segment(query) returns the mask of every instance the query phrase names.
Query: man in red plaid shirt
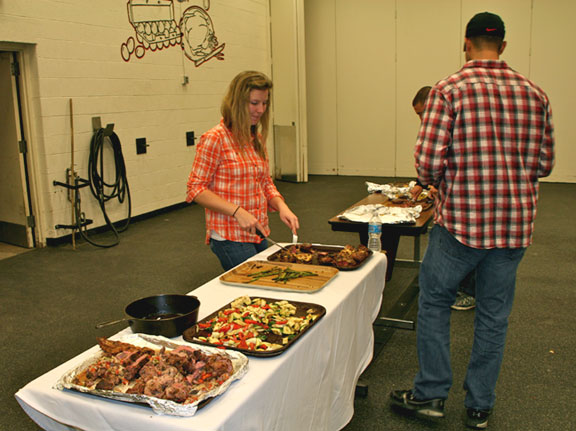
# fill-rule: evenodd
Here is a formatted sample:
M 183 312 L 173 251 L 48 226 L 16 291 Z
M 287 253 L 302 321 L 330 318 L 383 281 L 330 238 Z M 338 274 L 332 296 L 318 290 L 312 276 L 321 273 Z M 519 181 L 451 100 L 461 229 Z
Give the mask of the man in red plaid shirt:
M 436 84 L 431 90 L 423 116 L 415 152 L 416 166 L 421 184 L 437 186 L 438 194 L 434 223 L 419 274 L 420 285 L 417 343 L 420 369 L 415 378 L 413 389 L 392 391 L 390 403 L 402 412 L 435 418 L 444 417 L 444 403 L 452 384 L 450 360 L 450 311 L 461 279 L 473 269 L 477 271 L 474 341 L 464 385 L 468 428 L 485 429 L 495 401 L 495 388 L 503 357 L 508 320 L 513 301 L 517 267 L 532 239 L 538 194 L 538 178 L 550 175 L 554 160 L 553 126 L 548 98 L 540 88 L 499 59 L 506 45 L 504 24 L 499 16 L 486 12 L 475 15 L 467 25 L 464 49 L 467 61 L 461 70 Z

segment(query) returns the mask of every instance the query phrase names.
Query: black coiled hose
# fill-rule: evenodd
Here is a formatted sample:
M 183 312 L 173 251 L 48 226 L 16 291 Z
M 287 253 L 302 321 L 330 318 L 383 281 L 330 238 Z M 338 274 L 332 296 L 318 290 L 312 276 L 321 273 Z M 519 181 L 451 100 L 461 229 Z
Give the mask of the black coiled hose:
M 89 178 L 88 180 L 92 194 L 98 201 L 107 225 L 113 233 L 115 237 L 114 243 L 108 244 L 99 244 L 88 238 L 85 232 L 80 231 L 85 240 L 94 245 L 100 247 L 113 247 L 119 243 L 119 232 L 123 232 L 127 229 L 131 219 L 131 200 L 125 165 L 120 141 L 117 135 L 113 132 L 107 136 L 104 128 L 99 128 L 94 134 L 91 141 L 88 167 L 89 173 Z M 127 201 L 128 209 L 128 214 L 125 223 L 118 227 L 112 223 L 106 211 L 106 202 L 116 197 L 120 203 Z M 108 183 L 104 180 L 104 162 L 103 157 L 104 151 L 104 147 L 107 142 L 111 145 L 114 160 L 115 174 L 112 182 Z

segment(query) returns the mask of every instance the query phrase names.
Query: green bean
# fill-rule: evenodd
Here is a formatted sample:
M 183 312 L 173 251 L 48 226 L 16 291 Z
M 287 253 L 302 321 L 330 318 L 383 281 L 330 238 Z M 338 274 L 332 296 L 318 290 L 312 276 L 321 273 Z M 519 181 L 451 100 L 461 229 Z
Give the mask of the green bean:
M 306 271 L 295 271 L 290 268 L 286 268 L 282 270 L 278 268 L 262 271 L 249 275 L 253 279 L 248 282 L 255 281 L 266 277 L 275 276 L 272 280 L 276 282 L 280 282 L 284 284 L 293 279 L 309 276 L 317 276 L 318 274 L 312 272 Z

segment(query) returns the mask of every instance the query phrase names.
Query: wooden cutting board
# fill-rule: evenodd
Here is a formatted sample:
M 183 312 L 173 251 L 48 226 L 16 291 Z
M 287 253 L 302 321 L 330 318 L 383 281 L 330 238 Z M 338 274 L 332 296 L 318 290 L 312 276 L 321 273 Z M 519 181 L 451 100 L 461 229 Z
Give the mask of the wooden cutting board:
M 321 289 L 335 277 L 339 272 L 337 268 L 325 266 L 279 262 L 257 261 L 248 261 L 222 275 L 220 279 L 223 283 L 237 285 L 277 290 L 307 292 L 314 292 Z M 264 271 L 278 269 L 283 271 L 286 267 L 295 271 L 310 272 L 316 275 L 291 279 L 285 282 L 273 281 L 274 276 L 270 276 L 259 278 L 255 280 L 250 275 Z

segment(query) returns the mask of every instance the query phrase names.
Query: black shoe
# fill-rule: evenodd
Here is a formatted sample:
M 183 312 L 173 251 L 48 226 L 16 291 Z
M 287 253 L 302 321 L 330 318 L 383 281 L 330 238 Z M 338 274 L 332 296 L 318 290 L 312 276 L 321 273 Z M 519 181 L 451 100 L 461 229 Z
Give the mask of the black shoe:
M 399 390 L 397 391 L 392 391 L 390 395 L 390 401 L 392 405 L 407 413 L 412 413 L 418 416 L 435 419 L 444 417 L 444 404 L 445 400 L 440 398 L 425 400 L 420 400 L 416 398 L 411 390 Z
M 486 429 L 488 426 L 488 418 L 492 412 L 489 410 L 481 410 L 479 409 L 467 408 L 466 426 L 475 429 Z

